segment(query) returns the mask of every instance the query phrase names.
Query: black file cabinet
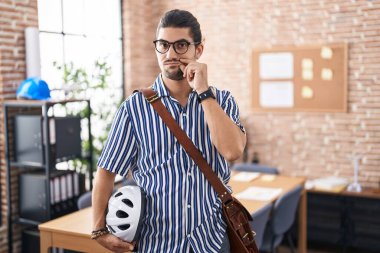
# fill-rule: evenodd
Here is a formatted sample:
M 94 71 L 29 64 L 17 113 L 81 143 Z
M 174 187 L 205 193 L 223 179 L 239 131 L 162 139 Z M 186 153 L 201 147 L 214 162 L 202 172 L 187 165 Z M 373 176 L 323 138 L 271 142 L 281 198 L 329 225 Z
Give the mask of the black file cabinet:
M 307 219 L 308 217 L 308 231 L 307 229 L 308 242 L 313 245 L 323 246 L 323 245 L 335 248 L 340 248 L 340 252 L 358 252 L 375 253 L 379 252 L 380 246 L 380 191 L 376 189 L 363 189 L 362 193 L 353 193 L 345 191 L 338 193 L 333 193 L 318 191 L 309 191 L 307 196 L 308 200 Z
M 6 101 L 3 105 L 6 139 L 6 157 L 7 175 L 6 179 L 8 211 L 8 242 L 9 252 L 13 253 L 13 245 L 14 229 L 12 224 L 18 224 L 36 228 L 41 223 L 77 210 L 76 203 L 77 197 L 86 190 L 84 185 L 87 185 L 88 190 L 92 190 L 92 170 L 93 166 L 91 128 L 91 109 L 89 100 L 41 101 L 25 100 L 16 100 L 14 101 Z M 88 171 L 78 171 L 67 169 L 57 169 L 56 163 L 68 161 L 77 158 L 84 160 L 88 165 Z M 83 117 L 63 115 L 62 109 L 69 104 L 76 104 L 88 113 Z M 89 143 L 89 151 L 85 155 L 82 150 L 82 120 L 87 121 L 87 139 Z M 12 191 L 18 191 L 18 205 L 14 205 Z M 18 180 L 18 187 L 11 186 Z M 12 210 L 12 206 L 18 206 L 17 210 Z M 61 111 L 60 116 L 56 115 L 56 111 Z

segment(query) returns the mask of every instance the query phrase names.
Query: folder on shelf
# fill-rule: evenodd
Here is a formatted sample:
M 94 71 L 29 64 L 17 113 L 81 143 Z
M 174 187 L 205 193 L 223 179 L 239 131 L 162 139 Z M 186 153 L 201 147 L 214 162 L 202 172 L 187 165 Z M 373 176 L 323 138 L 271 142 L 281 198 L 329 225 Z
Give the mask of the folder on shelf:
M 67 192 L 66 175 L 67 174 L 64 174 L 60 176 L 60 181 L 61 197 L 61 201 L 66 201 L 68 197 L 66 196 L 68 195 Z
M 50 179 L 50 203 L 52 206 L 55 202 L 54 187 L 54 180 L 52 179 Z
M 74 196 L 76 197 L 80 195 L 79 179 L 79 174 L 77 173 L 72 174 L 74 175 Z
M 54 190 L 54 203 L 57 203 L 61 201 L 60 194 L 60 181 L 59 177 L 55 177 L 51 180 L 53 180 Z
M 71 172 L 66 175 L 67 191 L 68 199 L 70 199 L 74 197 L 73 190 L 73 172 Z

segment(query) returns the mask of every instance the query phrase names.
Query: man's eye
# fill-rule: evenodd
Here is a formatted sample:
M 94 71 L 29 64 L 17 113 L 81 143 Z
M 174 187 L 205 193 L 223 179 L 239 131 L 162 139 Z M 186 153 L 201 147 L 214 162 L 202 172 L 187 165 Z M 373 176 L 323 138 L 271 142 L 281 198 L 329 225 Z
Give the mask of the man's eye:
M 180 49 L 185 48 L 187 45 L 187 43 L 183 42 L 178 42 L 177 44 L 176 42 L 176 47 Z
M 164 48 L 165 49 L 169 47 L 169 44 L 166 42 L 160 41 L 158 45 L 159 45 L 160 48 Z

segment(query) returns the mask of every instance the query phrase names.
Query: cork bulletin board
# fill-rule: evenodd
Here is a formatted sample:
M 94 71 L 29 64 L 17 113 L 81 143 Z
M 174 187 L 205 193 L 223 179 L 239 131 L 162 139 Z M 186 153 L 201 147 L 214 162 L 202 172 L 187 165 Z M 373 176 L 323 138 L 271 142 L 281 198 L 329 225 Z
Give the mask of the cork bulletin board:
M 252 90 L 252 104 L 254 111 L 268 111 L 291 112 L 303 111 L 316 112 L 347 112 L 347 44 L 328 44 L 326 45 L 276 47 L 268 49 L 256 49 L 253 51 L 252 72 L 253 89 Z

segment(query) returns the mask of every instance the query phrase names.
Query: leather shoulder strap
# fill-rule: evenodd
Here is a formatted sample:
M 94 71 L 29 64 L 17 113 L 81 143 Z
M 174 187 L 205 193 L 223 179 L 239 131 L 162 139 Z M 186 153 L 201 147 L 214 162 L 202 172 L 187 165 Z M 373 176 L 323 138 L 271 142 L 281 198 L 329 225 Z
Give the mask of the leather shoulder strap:
M 198 166 L 209 182 L 213 187 L 218 194 L 224 204 L 233 198 L 224 185 L 212 169 L 211 169 L 206 160 L 187 135 L 180 127 L 166 108 L 160 99 L 155 91 L 151 88 L 147 88 L 141 89 L 141 91 L 147 100 L 153 107 L 171 131 L 185 150 L 190 156 Z

